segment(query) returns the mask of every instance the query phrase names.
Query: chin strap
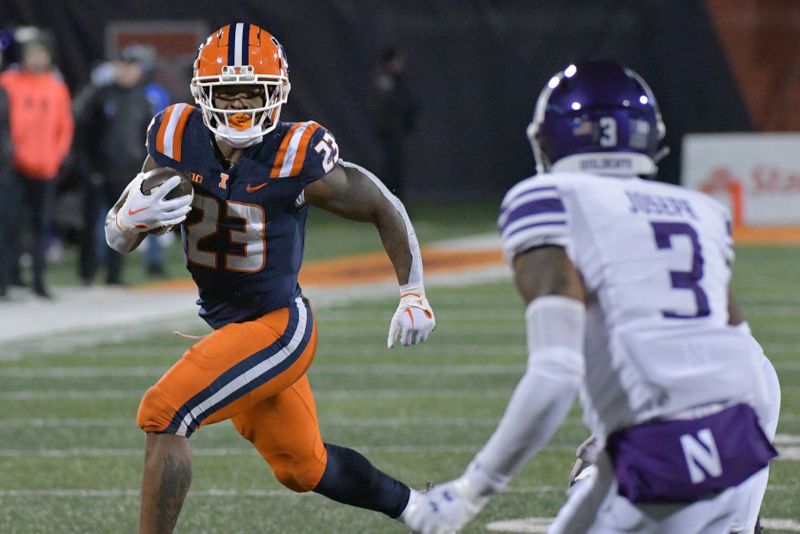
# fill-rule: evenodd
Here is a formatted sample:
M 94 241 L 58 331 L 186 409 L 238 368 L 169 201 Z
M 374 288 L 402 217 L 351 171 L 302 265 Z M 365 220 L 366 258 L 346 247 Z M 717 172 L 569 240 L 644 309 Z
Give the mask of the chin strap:
M 261 134 L 250 138 L 237 140 L 226 137 L 219 134 L 215 134 L 215 138 L 218 143 L 224 143 L 234 148 L 241 149 L 250 147 L 261 142 L 265 134 Z

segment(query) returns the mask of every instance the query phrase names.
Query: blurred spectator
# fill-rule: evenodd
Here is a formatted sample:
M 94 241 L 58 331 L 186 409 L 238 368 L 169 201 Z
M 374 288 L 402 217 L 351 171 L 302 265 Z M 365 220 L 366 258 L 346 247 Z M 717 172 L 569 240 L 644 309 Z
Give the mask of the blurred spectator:
M 145 75 L 155 59 L 154 49 L 140 45 L 133 45 L 123 49 L 119 57 L 112 62 L 110 71 L 113 75 L 110 80 L 100 74 L 109 72 L 105 64 L 95 70 L 94 83 L 76 100 L 77 132 L 76 144 L 80 166 L 85 177 L 84 200 L 84 233 L 82 237 L 79 272 L 82 283 L 89 285 L 98 271 L 99 246 L 98 233 L 101 213 L 115 202 L 131 179 L 139 172 L 146 153 L 144 142 L 148 125 L 153 115 L 153 109 L 145 90 Z M 122 284 L 122 256 L 109 249 L 103 249 L 107 271 L 106 284 Z
M 375 114 L 375 124 L 376 134 L 381 146 L 382 162 L 379 175 L 387 187 L 398 197 L 403 198 L 404 181 L 406 166 L 406 145 L 409 134 L 414 130 L 418 106 L 407 86 L 404 76 L 406 65 L 406 56 L 404 51 L 397 48 L 387 48 L 382 55 L 382 65 L 375 81 L 376 109 Z
M 4 196 L 5 221 L 0 246 L 0 268 L 3 284 L 7 284 L 16 268 L 19 238 L 21 231 L 19 221 L 25 220 L 29 211 L 32 224 L 33 291 L 37 296 L 51 298 L 45 282 L 45 251 L 55 192 L 55 178 L 69 150 L 73 133 L 73 122 L 69 92 L 60 75 L 54 72 L 50 40 L 46 34 L 36 29 L 27 28 L 16 31 L 21 50 L 21 65 L 0 74 L 0 85 L 7 91 L 13 153 L 11 174 Z
M 7 93 L 0 85 L 0 298 L 6 297 L 8 282 L 4 265 L 5 261 L 2 256 L 6 252 L 2 245 L 5 241 L 4 233 L 9 225 L 7 219 L 8 208 L 5 201 L 8 195 L 9 183 L 11 176 L 10 172 L 12 156 L 12 147 L 10 137 L 10 129 Z M 2 70 L 3 62 L 2 46 L 0 49 L 0 71 Z

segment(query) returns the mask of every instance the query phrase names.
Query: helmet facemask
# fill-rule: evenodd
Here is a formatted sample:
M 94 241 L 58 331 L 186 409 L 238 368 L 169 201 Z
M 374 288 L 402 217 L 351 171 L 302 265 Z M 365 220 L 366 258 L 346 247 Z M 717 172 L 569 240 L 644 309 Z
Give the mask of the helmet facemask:
M 258 143 L 263 137 L 277 126 L 282 105 L 286 103 L 291 86 L 286 76 L 255 74 L 252 66 L 247 65 L 241 67 L 223 66 L 221 76 L 197 76 L 192 79 L 191 88 L 196 102 L 201 109 L 205 125 L 214 133 L 217 138 L 236 148 L 245 148 Z M 261 88 L 261 106 L 246 108 L 221 108 L 214 104 L 221 88 L 232 86 L 253 86 Z

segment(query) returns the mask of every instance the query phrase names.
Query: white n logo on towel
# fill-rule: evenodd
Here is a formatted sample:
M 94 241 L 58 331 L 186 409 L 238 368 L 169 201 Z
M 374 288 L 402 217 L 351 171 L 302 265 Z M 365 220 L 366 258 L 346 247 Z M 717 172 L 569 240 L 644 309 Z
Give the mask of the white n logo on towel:
M 701 430 L 697 433 L 697 440 L 693 435 L 689 434 L 681 435 L 680 440 L 688 467 L 692 483 L 697 484 L 703 482 L 706 478 L 706 473 L 712 477 L 717 477 L 721 476 L 723 470 L 715 441 L 710 429 L 706 428 Z

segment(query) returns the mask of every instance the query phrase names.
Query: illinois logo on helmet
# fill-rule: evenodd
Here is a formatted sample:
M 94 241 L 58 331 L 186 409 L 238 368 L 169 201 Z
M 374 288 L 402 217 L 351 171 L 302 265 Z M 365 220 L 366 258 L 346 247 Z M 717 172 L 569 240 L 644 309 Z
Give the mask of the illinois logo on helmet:
M 256 25 L 245 23 L 236 23 L 224 26 L 212 34 L 200 45 L 194 67 L 191 90 L 197 104 L 201 108 L 204 123 L 215 135 L 234 147 L 243 148 L 259 143 L 264 135 L 271 131 L 277 126 L 282 105 L 286 103 L 291 87 L 288 77 L 288 65 L 283 47 L 275 37 Z M 223 109 L 215 105 L 216 94 L 225 86 L 255 86 L 260 88 L 262 106 L 242 109 Z

